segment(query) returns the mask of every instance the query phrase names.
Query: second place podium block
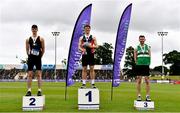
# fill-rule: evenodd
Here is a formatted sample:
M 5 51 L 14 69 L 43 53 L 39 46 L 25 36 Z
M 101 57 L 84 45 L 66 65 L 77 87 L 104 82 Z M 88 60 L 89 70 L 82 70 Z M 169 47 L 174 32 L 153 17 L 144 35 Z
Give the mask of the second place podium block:
M 40 111 L 44 109 L 45 105 L 45 95 L 41 96 L 23 96 L 23 100 L 22 109 L 24 111 Z

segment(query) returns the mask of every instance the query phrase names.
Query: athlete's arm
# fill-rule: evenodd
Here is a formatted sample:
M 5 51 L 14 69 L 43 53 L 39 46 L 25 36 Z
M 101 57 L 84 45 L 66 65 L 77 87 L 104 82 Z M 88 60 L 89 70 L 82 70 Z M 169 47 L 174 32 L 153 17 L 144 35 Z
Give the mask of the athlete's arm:
M 79 39 L 78 48 L 80 51 L 84 52 L 85 50 L 86 49 L 82 48 L 82 38 L 84 37 L 80 37 Z
M 134 49 L 134 60 L 136 64 L 137 58 L 137 51 L 138 50 Z
M 94 43 L 93 45 L 90 45 L 90 48 L 94 48 L 92 49 L 98 48 L 96 37 L 93 37 Z
M 151 48 L 149 46 L 149 55 L 151 59 Z
M 43 38 L 42 37 L 40 38 L 42 47 L 42 53 L 41 57 L 42 57 L 45 51 L 45 43 Z
M 94 37 L 94 48 L 98 48 L 96 37 Z
M 26 39 L 26 54 L 29 55 L 29 39 Z

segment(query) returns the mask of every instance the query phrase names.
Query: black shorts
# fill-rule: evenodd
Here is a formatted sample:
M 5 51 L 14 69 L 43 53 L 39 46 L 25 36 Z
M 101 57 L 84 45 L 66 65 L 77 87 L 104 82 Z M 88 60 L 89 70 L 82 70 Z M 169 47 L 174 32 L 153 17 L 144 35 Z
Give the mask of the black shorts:
M 41 61 L 41 57 L 39 56 L 29 55 L 28 58 L 28 71 L 32 71 L 34 66 L 36 67 L 36 70 L 41 70 L 41 65 L 42 65 Z
M 136 64 L 135 69 L 136 76 L 149 76 L 150 75 L 149 70 L 150 72 L 149 65 L 137 65 Z
M 88 66 L 86 65 L 94 66 L 94 54 L 85 54 L 87 55 L 82 55 L 82 66 Z

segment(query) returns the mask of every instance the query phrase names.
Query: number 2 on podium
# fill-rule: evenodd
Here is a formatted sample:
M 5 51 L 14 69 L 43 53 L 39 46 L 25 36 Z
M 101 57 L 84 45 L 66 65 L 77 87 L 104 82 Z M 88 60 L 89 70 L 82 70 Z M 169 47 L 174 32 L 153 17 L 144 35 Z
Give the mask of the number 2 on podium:
M 92 91 L 90 91 L 84 95 L 87 96 L 88 96 L 88 101 L 91 102 L 92 102 Z
M 32 106 L 35 106 L 35 102 L 36 100 L 37 99 L 33 98 L 28 99 L 30 100 L 30 104 L 28 105 Z

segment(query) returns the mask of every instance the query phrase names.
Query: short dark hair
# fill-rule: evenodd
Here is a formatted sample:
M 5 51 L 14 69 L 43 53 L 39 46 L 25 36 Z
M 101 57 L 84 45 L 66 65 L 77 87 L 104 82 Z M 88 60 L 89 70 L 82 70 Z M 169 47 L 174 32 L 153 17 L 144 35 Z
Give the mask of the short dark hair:
M 83 28 L 87 27 L 91 28 L 92 27 L 88 24 L 87 24 L 83 26 L 85 27 Z
M 144 35 L 140 35 L 139 38 L 144 37 L 145 39 L 145 36 Z
M 38 26 L 34 24 L 34 26 L 33 24 L 31 28 L 38 29 Z

